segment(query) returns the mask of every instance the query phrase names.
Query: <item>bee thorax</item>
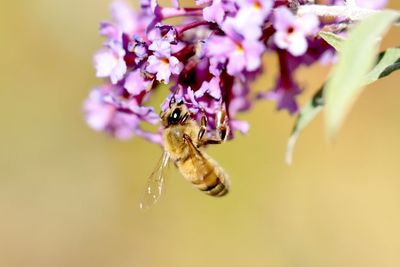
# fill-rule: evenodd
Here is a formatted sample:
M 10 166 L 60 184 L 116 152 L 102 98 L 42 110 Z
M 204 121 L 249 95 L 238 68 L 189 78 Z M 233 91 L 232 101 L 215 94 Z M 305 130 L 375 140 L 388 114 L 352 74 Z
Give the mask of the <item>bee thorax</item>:
M 197 134 L 195 129 L 183 126 L 176 126 L 165 129 L 164 134 L 164 146 L 165 150 L 169 152 L 173 160 L 178 160 L 182 158 L 182 157 L 186 157 L 187 153 L 189 153 L 187 144 L 184 138 L 185 135 L 189 136 L 194 138 Z

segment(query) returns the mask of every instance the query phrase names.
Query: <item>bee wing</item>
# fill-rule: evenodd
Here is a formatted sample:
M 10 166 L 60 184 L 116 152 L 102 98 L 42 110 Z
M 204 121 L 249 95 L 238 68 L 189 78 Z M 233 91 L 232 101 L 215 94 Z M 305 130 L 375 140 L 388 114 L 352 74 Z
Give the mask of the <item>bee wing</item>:
M 194 168 L 193 169 L 195 173 L 195 177 L 201 177 L 201 180 L 206 175 L 210 167 L 209 164 L 209 159 L 205 157 L 203 153 L 198 149 L 189 136 L 185 135 L 184 134 L 184 139 L 185 139 L 188 145 L 188 147 L 190 151 L 189 155 L 190 155 L 192 162 Z
M 146 188 L 140 204 L 140 209 L 147 209 L 156 203 L 161 196 L 164 184 L 164 179 L 169 160 L 169 153 L 164 152 L 156 167 L 150 176 L 147 181 Z

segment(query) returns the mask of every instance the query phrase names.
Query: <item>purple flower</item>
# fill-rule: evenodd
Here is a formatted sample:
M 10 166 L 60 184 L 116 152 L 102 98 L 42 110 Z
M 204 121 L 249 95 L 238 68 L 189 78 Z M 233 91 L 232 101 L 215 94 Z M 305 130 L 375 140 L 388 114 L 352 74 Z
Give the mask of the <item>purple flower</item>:
M 176 30 L 175 28 L 169 25 L 164 25 L 160 23 L 157 23 L 148 33 L 147 35 L 149 40 L 153 41 L 159 41 L 161 40 L 169 42 L 171 44 L 176 44 L 177 38 L 176 34 L 177 36 Z
M 238 130 L 239 131 L 243 134 L 245 134 L 249 132 L 250 126 L 248 122 L 243 120 L 238 120 L 232 119 L 234 120 L 230 120 L 230 129 Z
M 109 22 L 103 22 L 101 23 L 100 24 L 100 31 L 99 29 L 100 34 L 106 37 L 110 40 L 116 42 L 122 42 L 122 36 L 123 32 L 122 32 L 121 28 L 114 24 Z
M 251 107 L 251 102 L 249 98 L 250 89 L 248 83 L 237 79 L 234 83 L 232 87 L 231 93 L 229 101 L 229 107 L 228 111 L 231 116 L 234 117 L 240 112 L 246 111 L 250 109 Z
M 158 57 L 169 57 L 171 54 L 171 44 L 167 40 L 159 39 L 154 41 L 153 41 L 149 47 L 149 50 L 153 51 Z
M 315 34 L 318 29 L 319 23 L 318 19 L 315 15 L 309 14 L 299 17 L 294 16 L 288 8 L 284 7 L 280 7 L 274 10 L 274 20 L 273 24 L 276 30 L 274 37 L 274 41 L 277 46 L 281 49 L 285 49 L 289 51 L 292 55 L 297 56 L 303 55 L 306 51 L 308 46 L 306 37 Z
M 140 0 L 141 6 L 142 9 L 148 11 L 148 8 L 151 13 L 155 13 L 157 8 L 159 8 L 158 1 L 156 0 Z
M 186 95 L 188 96 L 187 103 L 190 103 L 190 108 L 191 112 L 196 114 L 197 112 L 200 116 L 200 112 L 204 112 L 209 117 L 208 121 L 213 121 L 214 119 L 215 114 L 217 113 L 218 109 L 221 105 L 221 101 L 213 98 L 205 91 L 207 90 L 197 90 L 195 93 L 190 87 L 186 89 L 188 90 Z
M 142 93 L 149 89 L 150 86 L 152 82 L 151 81 L 144 78 L 141 69 L 137 69 L 129 73 L 125 80 L 124 86 L 129 93 L 134 96 L 140 95 Z
M 137 19 L 137 15 L 132 8 L 127 2 L 120 0 L 112 3 L 111 7 L 113 19 L 121 29 L 124 32 L 130 34 L 134 34 L 132 33 L 138 32 L 137 27 L 137 26 L 141 24 L 136 24 Z
M 103 86 L 105 87 L 95 89 L 90 93 L 89 98 L 85 101 L 84 110 L 88 124 L 94 129 L 98 131 L 105 131 L 114 136 L 120 139 L 125 140 L 130 138 L 133 134 L 132 130 L 138 126 L 139 122 L 136 116 L 123 112 L 119 112 L 116 106 L 106 101 L 107 97 L 112 93 L 113 87 L 111 86 Z
M 120 0 L 112 4 L 112 21 L 100 23 L 100 34 L 107 38 L 101 49 L 94 55 L 94 64 L 97 77 L 105 78 L 105 85 L 95 88 L 84 103 L 84 112 L 88 125 L 95 130 L 105 132 L 123 140 L 137 136 L 162 145 L 162 127 L 159 123 L 159 116 L 154 107 L 145 105 L 155 93 L 166 96 L 160 108 L 165 111 L 173 99 L 184 101 L 191 112 L 193 119 L 199 121 L 204 114 L 208 121 L 207 132 L 216 131 L 216 114 L 221 110 L 226 111 L 231 132 L 227 138 L 232 139 L 237 131 L 245 133 L 249 130 L 249 124 L 245 121 L 237 119 L 238 115 L 251 109 L 255 100 L 251 93 L 250 84 L 258 77 L 270 68 L 263 68 L 262 60 L 264 53 L 276 54 L 279 59 L 279 72 L 276 78 L 276 84 L 267 91 L 258 94 L 256 98 L 276 101 L 278 110 L 287 109 L 292 115 L 298 111 L 297 97 L 302 91 L 295 78 L 296 72 L 301 65 L 307 67 L 317 62 L 328 63 L 334 62 L 336 52 L 325 41 L 317 37 L 318 31 L 327 23 L 334 29 L 338 23 L 348 23 L 342 19 L 326 21 L 313 15 L 297 16 L 289 8 L 289 0 L 196 0 L 196 7 L 179 7 L 179 0 L 171 0 L 172 5 L 164 7 L 155 0 L 140 0 L 140 10 L 136 11 L 124 1 Z M 388 0 L 356 0 L 360 6 L 370 8 L 381 8 Z M 158 130 L 151 131 L 144 130 L 143 124 L 159 125 Z M 343 4 L 343 0 L 325 0 L 326 5 Z M 310 1 L 298 0 L 298 5 L 306 5 Z M 166 19 L 174 25 L 166 24 Z
M 273 100 L 277 103 L 277 109 L 280 110 L 284 109 L 288 110 L 292 114 L 297 113 L 298 107 L 295 97 L 302 92 L 296 83 L 286 75 L 281 75 L 278 79 L 275 87 L 272 91 L 265 93 L 260 93 L 257 98 L 261 98 Z
M 238 74 L 245 70 L 250 72 L 258 69 L 261 65 L 261 56 L 265 49 L 261 42 L 249 40 L 243 40 L 240 42 L 236 42 L 230 38 L 226 36 L 211 36 L 208 40 L 205 48 L 206 50 L 205 54 L 210 57 L 215 59 L 214 64 L 223 63 L 227 62 L 227 73 L 233 76 Z
M 148 54 L 148 47 L 146 43 L 143 41 L 138 39 L 133 41 L 128 44 L 128 51 L 134 54 L 135 58 L 134 60 L 135 64 L 139 65 L 143 60 L 147 58 Z
M 125 54 L 125 50 L 121 47 L 116 44 L 111 43 L 110 46 L 105 47 L 101 49 L 95 54 L 94 58 L 94 62 L 96 70 L 96 77 L 109 77 L 112 83 L 115 84 L 122 79 L 127 70 L 127 66 L 124 59 Z
M 272 0 L 237 0 L 237 2 L 240 7 L 235 17 L 231 17 L 227 19 L 225 23 L 230 25 L 234 30 L 246 39 L 251 40 L 257 40 L 261 37 L 262 33 L 262 27 L 266 18 L 269 14 L 271 10 L 272 6 Z
M 172 56 L 168 58 L 169 57 L 158 57 L 153 55 L 148 58 L 148 65 L 145 70 L 149 72 L 149 73 L 156 74 L 156 79 L 161 82 L 165 83 L 163 84 L 168 84 L 171 76 L 173 74 L 179 74 L 183 67 L 182 65 L 176 57 Z
M 215 75 L 219 75 L 222 66 L 226 64 L 227 73 L 233 76 L 239 74 L 244 71 L 251 72 L 256 71 L 261 65 L 261 57 L 265 50 L 265 46 L 258 40 L 261 35 L 261 26 L 264 14 L 268 14 L 269 10 L 267 4 L 265 4 L 265 9 L 259 8 L 254 8 L 254 5 L 246 2 L 242 11 L 245 13 L 238 12 L 235 17 L 227 17 L 220 27 L 225 32 L 226 36 L 220 35 L 213 35 L 208 39 L 203 47 L 205 50 L 204 54 L 210 58 L 210 71 Z M 257 19 L 252 19 L 253 16 Z M 259 9 L 264 11 L 259 11 Z M 246 13 L 248 11 L 251 13 Z
M 171 0 L 172 4 L 173 7 L 178 8 L 180 5 L 179 0 Z
M 249 97 L 250 89 L 248 83 L 237 79 L 233 84 L 228 107 L 228 113 L 231 118 L 230 123 L 230 129 L 237 130 L 244 134 L 248 132 L 250 127 L 247 121 L 245 121 L 234 119 L 239 112 L 243 112 L 249 110 L 251 107 L 251 102 Z
M 208 94 L 213 98 L 217 100 L 221 99 L 221 98 L 220 77 L 214 77 L 209 81 L 204 81 L 198 91 L 196 91 L 197 96 L 200 97 L 207 93 Z
M 86 100 L 84 104 L 84 112 L 86 116 L 86 120 L 89 126 L 95 130 L 100 131 L 104 130 L 107 126 L 111 120 L 115 112 L 116 108 L 112 105 L 104 102 L 104 95 L 108 90 L 107 86 L 102 88 L 97 88 L 92 90 L 89 96 Z
M 151 18 L 142 12 L 138 13 L 126 1 L 122 0 L 117 0 L 112 3 L 111 8 L 112 15 L 113 19 L 118 27 L 119 27 L 121 31 L 129 36 L 135 36 L 133 35 L 141 36 L 145 35 L 145 32 L 147 27 L 151 21 Z
M 356 0 L 356 3 L 361 7 L 373 9 L 380 9 L 384 8 L 387 4 L 388 0 Z
M 206 21 L 215 22 L 219 24 L 221 24 L 224 18 L 225 14 L 224 6 L 223 5 L 222 0 L 214 0 L 211 5 L 203 9 L 203 16 Z
M 84 104 L 84 111 L 88 125 L 98 131 L 104 131 L 119 139 L 125 140 L 130 138 L 135 135 L 145 138 L 153 142 L 161 144 L 162 142 L 160 133 L 147 132 L 140 128 L 140 123 L 143 121 L 153 124 L 158 123 L 159 118 L 152 107 L 146 107 L 140 106 L 134 98 L 130 99 L 123 99 L 123 89 L 117 86 L 109 85 L 105 85 L 105 86 L 93 89 L 88 98 Z
M 202 5 L 211 3 L 213 0 L 195 0 L 196 5 Z
M 271 91 L 259 93 L 257 96 L 258 99 L 267 99 L 275 101 L 277 104 L 277 109 L 279 110 L 286 109 L 289 113 L 293 114 L 298 111 L 298 106 L 296 100 L 296 96 L 302 92 L 294 79 L 294 75 L 293 75 L 300 64 L 299 58 L 293 56 L 287 52 L 282 50 L 278 52 L 280 68 L 280 73 L 277 79 L 275 87 Z
M 123 80 L 128 68 L 136 64 L 139 64 L 147 55 L 147 46 L 141 41 L 141 36 L 144 36 L 147 25 L 150 23 L 150 19 L 141 12 L 139 13 L 134 11 L 124 0 L 114 1 L 111 7 L 113 18 L 113 22 L 104 22 L 100 24 L 100 34 L 108 38 L 104 45 L 104 47 L 97 52 L 94 57 L 94 63 L 96 70 L 96 77 L 110 78 L 111 83 L 115 84 L 122 80 Z M 130 47 L 134 41 L 135 44 L 131 50 Z M 131 40 L 135 36 L 135 41 Z

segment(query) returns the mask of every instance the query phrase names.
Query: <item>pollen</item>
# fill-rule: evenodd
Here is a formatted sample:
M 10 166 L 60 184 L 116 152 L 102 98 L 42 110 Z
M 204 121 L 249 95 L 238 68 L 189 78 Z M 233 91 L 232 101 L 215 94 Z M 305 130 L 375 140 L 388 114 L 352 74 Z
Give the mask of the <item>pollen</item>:
M 244 49 L 242 45 L 240 43 L 236 43 L 236 51 L 240 53 L 244 53 Z
M 163 58 L 159 60 L 164 64 L 169 65 L 169 59 L 167 58 Z
M 262 9 L 262 5 L 261 5 L 260 1 L 255 1 L 254 4 L 254 8 L 258 9 Z

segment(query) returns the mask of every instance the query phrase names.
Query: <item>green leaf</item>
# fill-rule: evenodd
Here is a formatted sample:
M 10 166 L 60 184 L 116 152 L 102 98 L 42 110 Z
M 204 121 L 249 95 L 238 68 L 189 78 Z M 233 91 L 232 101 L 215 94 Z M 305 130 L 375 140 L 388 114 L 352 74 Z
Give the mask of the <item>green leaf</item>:
M 292 163 L 294 147 L 300 134 L 305 127 L 320 113 L 323 107 L 324 103 L 324 99 L 323 95 L 324 91 L 324 86 L 322 86 L 312 98 L 309 102 L 304 105 L 296 119 L 294 128 L 293 129 L 287 145 L 286 156 L 286 162 L 289 166 Z M 400 70 L 400 48 L 390 48 L 380 53 L 377 58 L 375 67 L 364 77 L 363 84 L 365 85 L 369 84 L 390 74 L 394 71 Z
M 322 109 L 324 104 L 323 93 L 323 87 L 317 91 L 317 92 L 305 106 L 303 106 L 299 114 L 296 119 L 295 125 L 290 136 L 287 146 L 285 160 L 288 165 L 291 165 L 293 157 L 293 152 L 295 144 L 301 132 L 319 113 Z
M 319 36 L 322 38 L 329 44 L 337 51 L 340 51 L 343 45 L 343 43 L 345 40 L 345 38 L 336 34 L 329 32 L 321 31 L 320 33 L 319 31 Z
M 363 79 L 374 63 L 375 52 L 379 43 L 378 41 L 393 22 L 397 20 L 399 16 L 397 12 L 391 11 L 380 11 L 368 17 L 355 26 L 350 32 L 348 37 L 342 46 L 339 52 L 339 60 L 333 71 L 331 77 L 326 85 L 325 92 L 327 104 L 326 116 L 326 129 L 329 136 L 333 137 L 341 126 L 345 117 L 358 96 L 361 94 L 364 83 Z
M 400 48 L 390 48 L 385 51 L 379 54 L 378 59 L 378 61 L 376 65 L 365 77 L 363 81 L 363 85 L 367 85 L 379 79 L 387 76 L 393 72 L 394 71 L 399 69 L 400 67 Z

